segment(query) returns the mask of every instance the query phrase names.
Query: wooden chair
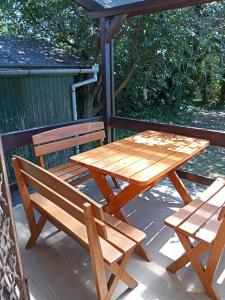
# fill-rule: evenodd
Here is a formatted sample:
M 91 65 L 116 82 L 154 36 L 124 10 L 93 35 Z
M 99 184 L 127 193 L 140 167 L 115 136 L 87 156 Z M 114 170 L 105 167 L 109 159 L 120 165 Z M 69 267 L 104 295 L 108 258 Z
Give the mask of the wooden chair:
M 22 199 L 31 235 L 27 243 L 26 248 L 33 247 L 47 220 L 66 233 L 90 251 L 93 272 L 97 291 L 98 299 L 110 299 L 117 284 L 121 280 L 132 289 L 137 286 L 137 281 L 130 276 L 124 269 L 135 247 L 143 241 L 146 235 L 141 231 L 103 212 L 101 206 L 85 195 L 58 177 L 37 165 L 15 155 L 12 160 L 15 173 L 19 189 Z M 106 277 L 106 269 L 113 273 L 107 283 Z M 38 221 L 35 220 L 34 209 L 40 213 L 40 217 Z M 36 192 L 30 193 L 27 187 L 32 187 Z
M 45 168 L 44 156 L 48 154 L 71 148 L 82 145 L 92 142 L 97 142 L 99 146 L 102 146 L 105 138 L 104 123 L 102 122 L 91 122 L 93 123 L 78 124 L 52 130 L 37 134 L 32 137 L 34 147 L 34 151 L 39 163 L 41 167 Z M 86 181 L 91 178 L 91 176 L 87 168 L 76 165 L 70 162 L 66 162 L 68 163 L 58 165 L 47 170 L 64 180 L 71 183 L 71 184 L 76 185 Z M 115 178 L 111 177 L 116 188 L 120 188 L 120 187 Z
M 171 272 L 175 272 L 186 265 L 189 262 L 191 262 L 205 289 L 209 297 L 216 300 L 220 299 L 219 296 L 212 286 L 213 279 L 225 246 L 225 179 L 219 178 L 209 187 L 195 200 L 165 220 L 165 224 L 174 229 L 180 240 L 185 251 L 184 255 L 167 267 L 167 270 Z M 200 262 L 200 255 L 208 250 L 210 250 L 207 262 L 205 266 Z M 194 243 L 190 242 L 190 238 L 194 239 Z

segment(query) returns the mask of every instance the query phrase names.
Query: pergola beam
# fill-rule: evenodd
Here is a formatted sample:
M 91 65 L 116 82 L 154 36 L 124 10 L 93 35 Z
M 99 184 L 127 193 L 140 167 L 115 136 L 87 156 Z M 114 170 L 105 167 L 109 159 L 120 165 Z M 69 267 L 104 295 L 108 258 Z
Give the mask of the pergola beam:
M 110 25 L 106 33 L 105 38 L 105 42 L 108 43 L 114 38 L 115 34 L 119 31 L 120 27 L 126 18 L 127 15 L 125 14 L 121 14 L 123 15 L 119 15 L 115 16 Z
M 101 11 L 98 10 L 90 12 L 93 19 L 96 19 L 104 17 L 110 17 L 123 14 L 127 14 L 128 16 L 132 16 L 155 12 L 164 11 L 171 9 L 181 8 L 195 5 L 200 4 L 215 2 L 211 0 L 166 0 L 168 1 L 162 0 L 149 0 L 142 2 L 138 2 L 120 6 L 109 9 L 105 9 Z
M 96 2 L 92 0 L 74 0 L 76 3 L 84 8 L 89 11 L 101 11 L 105 9 L 101 6 L 101 5 Z

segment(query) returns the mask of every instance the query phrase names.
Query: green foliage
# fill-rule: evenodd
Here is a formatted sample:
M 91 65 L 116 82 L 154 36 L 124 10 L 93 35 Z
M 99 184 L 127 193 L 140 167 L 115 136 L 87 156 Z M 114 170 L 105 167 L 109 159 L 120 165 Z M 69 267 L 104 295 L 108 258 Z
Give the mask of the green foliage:
M 115 40 L 115 56 L 116 106 L 117 114 L 135 117 L 141 119 L 150 119 L 173 120 L 177 114 L 180 109 L 185 113 L 192 104 L 208 106 L 225 103 L 225 71 L 224 67 L 225 55 L 225 2 L 219 2 L 211 4 L 130 18 L 123 24 Z M 1 34 L 33 37 L 50 41 L 59 47 L 92 61 L 100 62 L 99 24 L 92 22 L 88 13 L 70 0 L 4 0 L 0 5 L 0 16 Z M 148 91 L 148 101 L 143 101 L 143 91 L 146 87 Z
M 128 45 L 132 40 L 132 30 L 139 28 L 136 36 L 138 40 L 136 68 L 134 75 L 127 86 L 117 97 L 117 110 L 120 115 L 124 115 L 148 119 L 150 116 L 157 119 L 157 116 L 163 119 L 171 110 L 175 113 L 180 106 L 184 107 L 191 103 L 195 103 L 200 101 L 203 105 L 216 104 L 222 102 L 222 88 L 224 84 L 225 36 L 225 3 L 214 3 L 214 4 L 198 6 L 191 8 L 137 17 L 127 23 L 132 26 L 127 36 L 122 36 L 121 46 L 117 48 L 117 79 L 122 80 L 128 59 L 126 49 L 129 49 Z M 146 87 L 148 91 L 148 101 L 143 101 L 143 89 Z

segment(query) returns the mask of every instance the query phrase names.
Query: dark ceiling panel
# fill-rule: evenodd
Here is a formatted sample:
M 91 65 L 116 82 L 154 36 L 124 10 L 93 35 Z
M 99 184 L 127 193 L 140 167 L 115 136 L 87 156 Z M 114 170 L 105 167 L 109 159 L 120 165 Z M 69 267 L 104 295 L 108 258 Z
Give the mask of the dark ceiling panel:
M 126 5 L 128 4 L 144 2 L 146 0 L 112 0 L 114 1 L 110 0 L 93 0 L 102 6 L 106 9 L 109 9 L 115 7 Z
M 105 9 L 101 12 L 97 11 L 91 13 L 93 19 L 94 18 L 95 19 L 103 17 L 109 17 L 114 16 L 120 14 L 127 14 L 131 16 L 133 16 L 148 13 L 162 11 L 172 9 L 185 7 L 199 4 L 213 2 L 212 0 L 159 0 L 144 0 L 146 1 L 133 3 L 107 9 Z
M 99 11 L 104 10 L 104 6 L 103 8 L 100 4 L 93 0 L 74 0 L 77 4 L 90 11 Z

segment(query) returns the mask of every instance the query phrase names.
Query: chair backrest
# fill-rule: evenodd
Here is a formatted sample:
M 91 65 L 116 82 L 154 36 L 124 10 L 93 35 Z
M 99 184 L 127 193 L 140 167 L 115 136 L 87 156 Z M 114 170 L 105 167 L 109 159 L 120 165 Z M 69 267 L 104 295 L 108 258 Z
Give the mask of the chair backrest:
M 33 217 L 31 201 L 29 196 L 28 187 L 31 187 L 40 194 L 75 218 L 86 226 L 85 216 L 85 212 L 84 212 L 86 204 L 91 204 L 93 213 L 95 220 L 98 233 L 100 236 L 106 239 L 106 233 L 103 214 L 102 207 L 90 198 L 67 183 L 36 164 L 15 155 L 12 160 L 15 173 L 19 189 L 22 199 L 30 228 L 32 227 Z
M 104 122 L 91 122 L 93 123 L 78 124 L 64 127 L 52 130 L 37 134 L 32 137 L 34 148 L 35 154 L 38 159 L 41 166 L 44 167 L 44 163 L 43 156 L 47 154 L 74 147 L 80 145 L 86 144 L 95 141 L 99 141 L 101 146 L 105 137 Z

